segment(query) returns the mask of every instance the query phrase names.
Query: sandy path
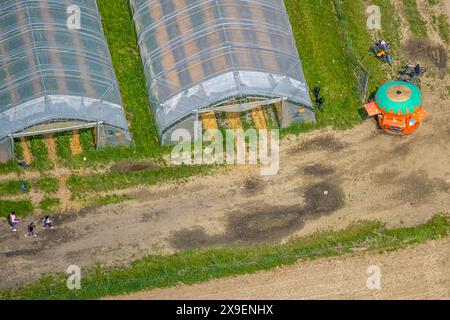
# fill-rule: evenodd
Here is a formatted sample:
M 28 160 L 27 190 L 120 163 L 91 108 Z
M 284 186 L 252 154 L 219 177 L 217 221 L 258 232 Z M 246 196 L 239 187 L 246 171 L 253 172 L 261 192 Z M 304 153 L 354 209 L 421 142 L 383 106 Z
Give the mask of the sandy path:
M 113 299 L 190 299 L 194 300 L 223 299 L 243 300 L 248 299 L 280 299 L 284 300 L 295 299 L 450 299 L 450 238 L 432 242 L 400 251 L 384 254 L 363 253 L 353 256 L 339 257 L 314 261 L 300 262 L 292 266 L 279 268 L 272 271 L 259 272 L 254 274 L 216 280 L 207 283 L 189 286 L 183 285 L 167 289 L 160 289 L 123 296 L 113 297 Z M 368 290 L 367 285 L 367 271 L 370 266 L 378 266 L 381 271 L 381 290 Z
M 79 132 L 78 130 L 74 130 L 72 135 L 71 140 L 70 147 L 73 155 L 75 156 L 81 154 L 83 151 L 80 141 L 80 137 Z
M 203 123 L 203 130 L 217 130 L 218 128 L 218 124 L 214 112 L 209 112 L 207 113 L 202 113 L 201 116 Z
M 47 148 L 48 152 L 48 156 L 50 160 L 54 163 L 56 163 L 58 159 L 57 153 L 57 149 L 54 135 L 46 135 L 43 140 Z

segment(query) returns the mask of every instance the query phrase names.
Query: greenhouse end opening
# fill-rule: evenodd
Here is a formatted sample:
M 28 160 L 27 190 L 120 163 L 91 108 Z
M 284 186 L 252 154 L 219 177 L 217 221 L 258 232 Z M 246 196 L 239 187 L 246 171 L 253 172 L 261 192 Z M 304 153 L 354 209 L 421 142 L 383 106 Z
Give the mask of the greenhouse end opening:
M 286 9 L 283 0 L 269 1 L 210 1 L 206 2 L 169 0 L 165 1 L 145 1 L 130 0 L 146 77 L 148 93 L 162 144 L 170 144 L 171 133 L 178 128 L 189 130 L 193 134 L 195 121 L 203 118 L 206 129 L 213 129 L 219 126 L 228 118 L 235 118 L 251 111 L 270 108 L 277 111 L 276 121 L 283 128 L 297 122 L 315 122 L 315 114 Z
M 66 24 L 68 17 L 66 12 L 67 0 L 46 0 L 34 1 L 19 0 L 15 1 L 2 1 L 0 5 L 0 137 L 0 162 L 14 158 L 14 139 L 38 135 L 49 135 L 59 132 L 95 128 L 93 133 L 97 148 L 112 145 L 130 144 L 131 138 L 108 48 L 103 32 L 101 18 L 95 1 L 72 0 L 71 4 L 79 7 L 82 13 L 80 22 L 82 27 L 78 29 L 69 29 Z

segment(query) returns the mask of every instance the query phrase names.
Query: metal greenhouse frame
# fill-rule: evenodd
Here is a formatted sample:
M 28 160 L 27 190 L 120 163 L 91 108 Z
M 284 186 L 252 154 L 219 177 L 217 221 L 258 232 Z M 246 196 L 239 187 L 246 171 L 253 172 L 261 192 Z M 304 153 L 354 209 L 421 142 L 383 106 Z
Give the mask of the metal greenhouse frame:
M 283 0 L 130 0 L 137 32 L 142 59 L 147 80 L 149 98 L 158 127 L 161 141 L 164 145 L 170 143 L 171 132 L 177 128 L 184 128 L 194 132 L 193 123 L 199 113 L 215 110 L 234 112 L 243 111 L 274 102 L 282 105 L 282 126 L 287 126 L 295 122 L 315 122 L 315 115 L 289 19 Z
M 37 135 L 82 128 L 98 127 L 97 146 L 102 147 L 106 145 L 129 144 L 131 139 L 109 50 L 104 35 L 96 0 L 1 0 L 0 5 L 0 161 L 13 158 L 13 137 Z M 74 14 L 79 16 L 79 28 L 71 28 L 68 21 Z

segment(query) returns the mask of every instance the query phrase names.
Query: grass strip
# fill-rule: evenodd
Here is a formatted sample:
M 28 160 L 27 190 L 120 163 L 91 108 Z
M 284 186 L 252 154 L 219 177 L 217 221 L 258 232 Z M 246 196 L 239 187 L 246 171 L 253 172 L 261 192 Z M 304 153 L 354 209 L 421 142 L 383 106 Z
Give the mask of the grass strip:
M 0 217 L 6 217 L 9 213 L 14 211 L 19 216 L 26 216 L 33 213 L 34 209 L 34 207 L 31 201 L 29 200 L 18 201 L 0 200 Z
M 190 177 L 209 173 L 213 167 L 209 166 L 179 166 L 175 167 L 164 167 L 155 169 L 151 169 L 138 172 L 120 173 L 109 172 L 109 173 L 85 176 L 71 175 L 66 184 L 74 196 L 94 192 L 101 192 L 124 189 L 139 185 L 155 185 L 159 183 L 174 182 L 181 182 Z

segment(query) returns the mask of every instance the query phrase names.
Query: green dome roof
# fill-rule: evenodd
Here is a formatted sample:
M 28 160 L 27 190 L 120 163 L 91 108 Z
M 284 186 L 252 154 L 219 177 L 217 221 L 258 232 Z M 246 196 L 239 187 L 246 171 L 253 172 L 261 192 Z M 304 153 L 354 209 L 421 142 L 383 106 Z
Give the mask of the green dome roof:
M 423 101 L 422 94 L 419 88 L 411 83 L 399 81 L 393 81 L 385 84 L 380 87 L 376 95 L 375 101 L 378 105 L 379 109 L 386 113 L 399 114 L 406 115 L 414 113 L 415 110 L 421 107 Z

